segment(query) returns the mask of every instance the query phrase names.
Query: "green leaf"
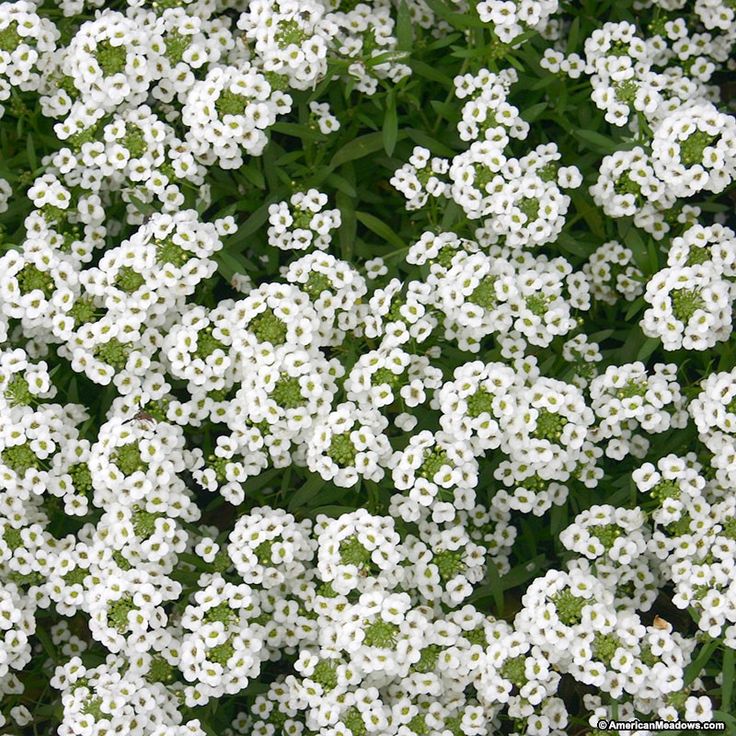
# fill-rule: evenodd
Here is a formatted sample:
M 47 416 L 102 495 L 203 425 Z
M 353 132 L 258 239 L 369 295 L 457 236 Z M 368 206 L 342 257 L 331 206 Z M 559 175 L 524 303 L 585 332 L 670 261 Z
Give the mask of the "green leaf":
M 310 501 L 318 495 L 324 486 L 326 482 L 322 477 L 316 474 L 311 474 L 297 491 L 293 492 L 288 506 L 289 510 L 295 510 L 307 505 Z
M 703 645 L 697 656 L 686 668 L 684 676 L 684 685 L 688 686 L 699 676 L 717 648 L 719 643 L 717 640 L 710 640 Z
M 578 213 L 582 216 L 592 233 L 597 237 L 602 239 L 606 239 L 606 232 L 603 218 L 600 211 L 586 194 L 579 190 L 571 192 L 571 198 Z
M 637 353 L 636 360 L 646 363 L 647 359 L 651 356 L 660 345 L 659 339 L 655 338 L 647 338 L 642 346 Z
M 263 204 L 251 214 L 243 224 L 239 225 L 238 230 L 228 241 L 228 249 L 232 249 L 236 244 L 240 244 L 246 241 L 248 237 L 257 231 L 268 219 L 268 207 L 279 198 L 273 198 Z
M 341 223 L 338 233 L 338 241 L 340 245 L 342 257 L 346 260 L 350 259 L 353 253 L 353 247 L 355 242 L 357 227 L 354 198 L 339 191 L 336 197 L 336 203 L 341 215 Z
M 384 144 L 382 132 L 375 132 L 358 137 L 348 142 L 335 154 L 330 162 L 330 168 L 334 169 L 348 162 L 362 158 L 383 149 Z
M 734 690 L 734 677 L 736 662 L 736 652 L 730 647 L 724 646 L 722 669 L 722 682 L 721 707 L 726 711 L 730 713 Z
M 325 181 L 339 191 L 349 197 L 355 198 L 357 194 L 355 187 L 343 177 L 333 172 L 326 177 Z
M 392 156 L 398 139 L 398 121 L 394 91 L 392 90 L 386 95 L 386 110 L 384 118 L 382 132 L 384 149 L 388 156 Z
M 26 144 L 26 148 L 29 162 L 33 170 L 38 169 L 38 161 L 36 153 L 35 146 L 33 138 L 33 134 L 29 132 L 27 136 Z
M 370 69 L 383 64 L 401 62 L 405 61 L 408 57 L 408 51 L 393 50 L 395 51 L 387 51 L 377 54 L 366 61 L 365 64 L 366 68 Z
M 430 150 L 434 155 L 446 157 L 454 156 L 456 152 L 445 144 L 436 140 L 423 131 L 413 128 L 409 128 L 404 131 L 413 142 Z
M 639 297 L 631 303 L 624 317 L 624 321 L 628 322 L 644 308 L 645 301 L 644 301 L 643 297 Z
M 396 234 L 394 230 L 381 220 L 373 215 L 365 212 L 357 211 L 355 213 L 357 220 L 374 233 L 387 242 L 393 245 L 397 248 L 405 248 L 407 244 Z
M 626 145 L 612 140 L 608 137 L 598 132 L 591 130 L 577 129 L 574 134 L 577 138 L 586 143 L 595 150 L 605 153 L 612 153 L 622 149 L 626 149 Z
M 453 87 L 453 82 L 452 78 L 424 62 L 413 58 L 406 60 L 406 64 L 418 75 L 430 80 L 441 84 L 448 89 Z
M 317 130 L 314 130 L 305 125 L 295 123 L 283 122 L 278 122 L 269 128 L 272 132 L 279 133 L 304 140 L 313 141 L 323 141 L 325 136 Z
M 414 39 L 413 25 L 408 5 L 406 0 L 401 0 L 398 7 L 396 23 L 396 30 L 397 48 L 402 51 L 411 51 Z

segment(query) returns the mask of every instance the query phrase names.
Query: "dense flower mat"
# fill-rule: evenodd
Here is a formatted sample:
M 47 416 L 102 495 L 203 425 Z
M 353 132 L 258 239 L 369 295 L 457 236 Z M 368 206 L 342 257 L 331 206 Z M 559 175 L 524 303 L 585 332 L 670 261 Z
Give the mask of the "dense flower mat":
M 382 736 L 583 735 L 612 719 L 721 721 L 735 734 L 736 567 L 736 355 L 732 333 L 736 288 L 734 63 L 735 0 L 372 0 L 113 0 L 21 0 L 0 5 L 0 731 L 5 736 Z

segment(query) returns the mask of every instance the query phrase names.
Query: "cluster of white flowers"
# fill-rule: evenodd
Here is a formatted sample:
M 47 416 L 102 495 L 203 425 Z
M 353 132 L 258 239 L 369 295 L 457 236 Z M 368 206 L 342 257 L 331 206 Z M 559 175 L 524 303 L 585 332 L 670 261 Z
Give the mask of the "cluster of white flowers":
M 327 195 L 313 189 L 307 191 L 295 193 L 288 202 L 279 202 L 269 206 L 269 227 L 268 232 L 269 244 L 283 250 L 305 250 L 312 247 L 324 250 L 331 244 L 331 231 L 340 227 L 341 219 L 339 209 L 323 210 L 328 200 Z
M 592 724 L 611 714 L 709 720 L 713 707 L 702 681 L 685 674 L 699 643 L 656 615 L 665 588 L 674 606 L 694 613 L 700 633 L 736 650 L 736 371 L 730 346 L 711 365 L 648 361 L 654 350 L 708 351 L 732 339 L 736 275 L 736 235 L 717 207 L 700 206 L 690 198 L 723 192 L 736 178 L 736 119 L 720 109 L 716 75 L 736 43 L 736 10 L 726 0 L 663 0 L 646 37 L 633 22 L 605 23 L 584 40 L 582 55 L 567 52 L 558 0 L 491 0 L 444 3 L 334 0 L 127 0 L 64 0 L 56 4 L 0 1 L 0 117 L 17 118 L 21 146 L 26 100 L 37 99 L 32 128 L 43 138 L 43 158 L 26 145 L 31 170 L 0 179 L 0 212 L 17 225 L 10 248 L 0 227 L 0 639 L 0 722 L 28 726 L 38 681 L 19 675 L 30 664 L 49 675 L 60 700 L 60 736 L 207 736 L 222 724 L 222 736 L 482 736 L 511 729 L 532 736 L 563 736 L 577 729 L 569 692 L 575 689 Z M 520 78 L 516 69 L 494 70 L 506 51 L 524 69 L 522 43 L 533 31 L 556 43 L 543 55 L 540 72 L 590 78 L 593 103 L 628 136 L 586 183 L 564 144 L 532 137 L 534 116 L 515 103 Z M 490 57 L 466 62 L 435 113 L 449 120 L 455 97 L 457 134 L 446 144 L 414 128 L 396 130 L 413 71 L 438 83 L 447 75 L 407 59 L 412 45 L 445 47 L 478 31 Z M 381 167 L 393 169 L 386 201 L 400 192 L 411 215 L 394 225 L 347 205 L 379 137 Z M 370 99 L 386 121 L 325 159 L 330 134 L 363 126 L 367 118 L 352 101 L 384 88 L 389 96 Z M 547 559 L 534 533 L 549 527 L 563 562 Z M 587 192 L 607 217 L 631 219 L 601 226 Z

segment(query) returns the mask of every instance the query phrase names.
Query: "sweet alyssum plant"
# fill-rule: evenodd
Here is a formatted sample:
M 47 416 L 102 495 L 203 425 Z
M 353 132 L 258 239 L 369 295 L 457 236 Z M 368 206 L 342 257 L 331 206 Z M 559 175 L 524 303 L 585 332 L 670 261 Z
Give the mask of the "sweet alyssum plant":
M 4 735 L 111 736 L 451 736 L 584 734 L 604 720 L 722 720 L 733 730 L 736 616 L 736 352 L 734 348 L 736 121 L 732 114 L 736 7 L 731 0 L 482 0 L 156 0 L 22 0 L 0 3 L 0 725 Z

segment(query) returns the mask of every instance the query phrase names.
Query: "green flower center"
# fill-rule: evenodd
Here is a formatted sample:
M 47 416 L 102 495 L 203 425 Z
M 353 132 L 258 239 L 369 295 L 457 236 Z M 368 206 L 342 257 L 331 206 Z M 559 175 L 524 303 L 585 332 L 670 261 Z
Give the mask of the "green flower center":
M 347 565 L 354 565 L 360 569 L 370 567 L 372 563 L 371 552 L 361 543 L 356 535 L 352 535 L 343 541 L 340 545 L 339 550 L 341 563 Z
M 467 568 L 462 559 L 463 555 L 462 550 L 443 550 L 434 554 L 432 562 L 438 567 L 440 579 L 445 583 L 452 579 L 458 574 L 464 571 Z
M 22 38 L 17 30 L 18 26 L 17 21 L 11 21 L 6 28 L 0 30 L 0 51 L 11 52 L 15 50 L 22 42 Z
M 506 660 L 500 671 L 501 676 L 505 679 L 509 681 L 518 688 L 522 687 L 526 684 L 527 680 L 525 673 L 526 656 L 520 655 Z
M 77 463 L 69 467 L 68 471 L 71 477 L 75 489 L 80 493 L 87 496 L 93 487 L 91 474 L 88 465 L 85 463 Z
M 392 301 L 386 317 L 386 322 L 403 322 L 405 319 L 399 310 L 406 305 L 406 301 L 404 297 L 398 294 Z
M 23 476 L 27 470 L 32 468 L 39 469 L 42 463 L 27 443 L 22 444 L 6 448 L 2 453 L 2 459 L 4 464 L 10 468 L 17 474 Z
M 631 179 L 630 172 L 627 170 L 622 173 L 614 184 L 614 189 L 616 193 L 620 195 L 631 194 L 638 198 L 641 196 L 641 187 L 638 183 Z
M 643 664 L 649 667 L 653 667 L 659 660 L 653 653 L 649 645 L 643 645 L 639 657 Z
M 83 714 L 91 716 L 96 721 L 102 720 L 108 717 L 107 715 L 102 712 L 101 708 L 103 701 L 101 697 L 91 697 L 86 700 L 82 710 Z
M 201 359 L 205 359 L 214 353 L 218 349 L 226 353 L 228 352 L 228 347 L 222 342 L 213 336 L 214 326 L 210 324 L 198 332 L 197 339 L 197 347 L 194 353 L 195 356 Z
M 86 324 L 96 321 L 98 316 L 96 306 L 91 298 L 83 297 L 75 301 L 68 313 L 74 320 L 76 325 L 80 326 Z
M 126 571 L 131 569 L 131 565 L 120 551 L 114 551 L 112 555 L 113 559 L 117 565 L 121 570 Z
M 174 668 L 165 659 L 155 654 L 152 658 L 150 668 L 147 677 L 148 681 L 152 683 L 161 682 L 159 683 L 170 684 L 174 679 Z
M 226 666 L 229 660 L 233 655 L 235 650 L 231 640 L 227 640 L 227 641 L 210 649 L 207 654 L 209 661 L 221 664 L 223 667 Z
M 438 255 L 434 261 L 444 268 L 447 269 L 451 267 L 453 258 L 458 251 L 455 247 L 447 245 L 441 248 Z
M 688 513 L 683 513 L 677 521 L 672 522 L 666 526 L 667 533 L 672 536 L 676 537 L 688 534 L 690 533 L 690 526 L 692 519 Z
M 23 294 L 28 294 L 35 290 L 40 290 L 46 299 L 50 298 L 54 291 L 54 280 L 48 272 L 44 272 L 40 270 L 33 264 L 26 264 L 17 275 L 17 279 L 20 290 Z
M 397 374 L 388 368 L 384 367 L 377 369 L 373 376 L 372 383 L 373 386 L 377 386 L 387 384 L 393 389 L 399 388 L 405 381 L 405 375 L 404 370 Z
M 710 261 L 711 259 L 711 252 L 709 247 L 697 247 L 697 246 L 690 249 L 686 263 L 687 266 L 701 265 Z
M 314 271 L 311 272 L 307 281 L 301 288 L 312 300 L 319 298 L 324 291 L 330 291 L 331 293 L 332 285 L 330 279 L 324 274 Z
M 140 127 L 134 124 L 126 124 L 126 134 L 123 140 L 123 146 L 127 148 L 132 158 L 140 158 L 148 149 L 143 131 Z
M 615 654 L 617 649 L 621 646 L 621 642 L 619 638 L 612 634 L 596 634 L 593 639 L 592 650 L 594 657 L 605 664 L 606 666 L 610 666 L 612 660 Z
M 527 218 L 527 222 L 535 221 L 538 217 L 540 208 L 540 201 L 536 198 L 524 198 L 519 202 L 518 206 L 521 211 Z
M 477 645 L 485 649 L 487 648 L 489 643 L 485 632 L 484 627 L 480 626 L 462 634 L 463 637 L 472 645 Z
M 703 131 L 697 130 L 680 143 L 680 160 L 684 165 L 689 167 L 697 163 L 702 163 L 705 148 L 714 143 L 719 136 L 714 136 Z
M 155 530 L 155 521 L 163 514 L 147 512 L 138 505 L 133 506 L 132 522 L 136 536 L 142 539 L 147 539 L 151 537 Z
M 411 719 L 408 723 L 407 726 L 412 732 L 418 736 L 424 736 L 430 733 L 429 729 L 426 723 L 426 717 L 422 714 L 418 714 Z
M 495 288 L 495 283 L 497 279 L 495 276 L 485 276 L 467 299 L 469 301 L 485 309 L 490 310 L 494 309 L 497 304 L 497 298 Z
M 74 584 L 82 585 L 85 578 L 89 573 L 89 570 L 79 567 L 75 567 L 74 569 L 64 575 L 63 578 L 66 583 L 70 585 L 76 585 Z
M 238 621 L 239 617 L 238 613 L 227 604 L 227 602 L 223 602 L 212 608 L 207 611 L 204 617 L 205 622 L 209 623 L 218 622 L 222 623 L 227 626 L 235 623 Z
M 137 610 L 131 595 L 125 594 L 118 600 L 111 602 L 108 612 L 108 620 L 111 626 L 121 632 L 127 630 L 129 626 L 128 617 L 129 612 Z
M 526 298 L 525 302 L 528 309 L 536 316 L 542 317 L 546 314 L 548 306 L 550 300 L 546 297 L 541 295 L 533 295 Z
M 131 475 L 137 471 L 145 471 L 147 467 L 147 463 L 142 458 L 138 442 L 132 442 L 121 446 L 114 451 L 111 456 L 112 461 L 126 477 Z
M 228 89 L 222 91 L 215 103 L 215 107 L 220 117 L 227 115 L 243 115 L 245 110 L 250 101 L 248 97 L 231 91 Z
M 615 94 L 616 98 L 621 102 L 628 105 L 632 105 L 634 102 L 638 88 L 636 81 L 632 80 L 626 80 L 614 84 Z
M 343 722 L 346 728 L 350 730 L 353 736 L 367 736 L 367 729 L 361 713 L 357 707 L 354 706 L 345 714 Z
M 3 539 L 9 548 L 13 551 L 23 546 L 23 543 L 21 535 L 21 530 L 9 526 L 5 526 L 3 533 Z
M 733 540 L 736 540 L 736 518 L 731 517 L 722 523 L 722 528 L 721 535 Z
M 172 65 L 178 64 L 182 59 L 184 54 L 191 44 L 191 36 L 181 34 L 175 30 L 169 33 L 165 40 L 165 55 Z
M 180 246 L 174 243 L 172 238 L 169 237 L 161 241 L 157 241 L 156 247 L 157 261 L 159 264 L 168 263 L 180 268 L 184 266 L 194 255 Z
M 12 406 L 23 405 L 27 405 L 33 402 L 34 398 L 29 389 L 29 385 L 25 378 L 20 374 L 16 374 L 10 381 L 5 391 L 6 398 Z
M 145 277 L 130 266 L 123 266 L 119 271 L 115 283 L 118 288 L 129 294 L 134 292 L 140 288 L 145 282 Z
M 487 413 L 492 414 L 492 405 L 494 397 L 491 393 L 481 386 L 473 395 L 469 396 L 467 400 L 468 414 L 471 418 L 476 418 L 482 414 Z
M 679 486 L 675 481 L 669 480 L 662 480 L 651 491 L 651 495 L 660 505 L 667 499 L 671 498 L 676 499 L 680 497 L 681 493 Z
M 637 397 L 644 397 L 648 388 L 648 382 L 645 380 L 637 380 L 633 379 L 629 381 L 621 388 L 616 391 L 616 397 L 620 400 Z
M 365 631 L 364 644 L 367 646 L 392 649 L 395 646 L 396 640 L 400 630 L 398 626 L 382 619 L 378 619 L 368 625 Z
M 576 596 L 569 590 L 564 590 L 550 598 L 555 606 L 559 620 L 564 624 L 568 626 L 579 624 L 582 619 L 582 611 L 586 604 L 586 600 Z
M 311 678 L 314 682 L 321 685 L 325 691 L 332 691 L 337 685 L 338 680 L 337 675 L 337 667 L 329 660 L 321 660 L 315 667 L 314 671 Z
M 543 439 L 555 443 L 559 442 L 564 428 L 568 422 L 566 418 L 557 413 L 544 409 L 540 409 L 537 417 L 535 430 L 533 432 L 533 436 L 538 439 Z
M 450 464 L 447 452 L 439 448 L 435 447 L 425 453 L 424 461 L 418 471 L 418 475 L 428 480 L 432 480 L 442 467 Z
M 102 124 L 100 121 L 87 128 L 83 129 L 72 135 L 66 140 L 66 144 L 73 152 L 78 153 L 80 152 L 84 144 L 96 141 Z
M 416 664 L 412 668 L 413 670 L 424 674 L 434 671 L 440 656 L 442 649 L 439 644 L 431 644 L 420 650 L 420 658 Z
M 305 400 L 302 394 L 299 379 L 294 377 L 288 376 L 288 374 L 283 374 L 276 383 L 271 395 L 275 402 L 284 409 L 293 409 L 304 405 Z
M 357 450 L 354 444 L 350 438 L 350 432 L 345 432 L 338 434 L 334 434 L 327 452 L 328 456 L 340 467 L 344 468 L 354 465 Z
M 699 289 L 675 289 L 671 294 L 672 310 L 675 317 L 686 326 L 697 310 L 702 309 L 705 305 Z
M 114 46 L 107 40 L 103 40 L 97 44 L 96 52 L 95 56 L 104 75 L 109 76 L 124 72 L 126 64 L 126 60 L 127 52 L 124 44 Z
M 596 537 L 607 551 L 612 548 L 617 538 L 620 537 L 622 532 L 620 527 L 615 524 L 606 524 L 592 527 L 591 534 Z
M 113 337 L 109 342 L 101 344 L 95 349 L 95 354 L 98 359 L 107 364 L 116 370 L 120 370 L 124 368 L 127 362 L 131 349 L 130 344 L 124 344 Z
M 299 45 L 308 37 L 300 25 L 296 20 L 283 20 L 279 22 L 277 31 L 274 38 L 281 48 L 284 49 L 293 44 Z
M 269 342 L 275 346 L 283 344 L 286 340 L 287 328 L 285 323 L 275 315 L 272 309 L 266 308 L 263 312 L 259 314 L 250 321 L 249 328 L 260 342 Z

